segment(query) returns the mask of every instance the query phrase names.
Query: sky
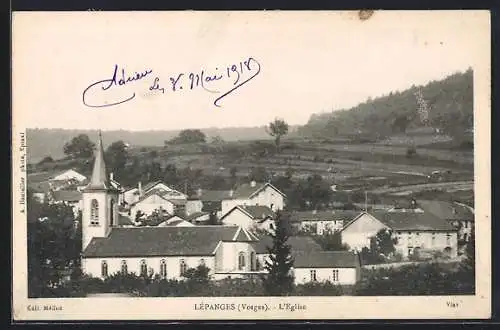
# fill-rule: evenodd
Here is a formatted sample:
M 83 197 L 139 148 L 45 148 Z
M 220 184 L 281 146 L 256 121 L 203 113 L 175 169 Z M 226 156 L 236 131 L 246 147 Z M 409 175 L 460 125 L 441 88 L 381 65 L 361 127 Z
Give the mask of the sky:
M 489 57 L 489 17 L 483 12 L 387 12 L 381 11 L 364 21 L 359 20 L 355 12 L 232 12 L 103 12 L 15 13 L 13 20 L 13 117 L 17 125 L 33 128 L 45 128 L 151 130 L 174 130 L 188 128 L 262 126 L 278 116 L 293 125 L 305 124 L 313 113 L 349 108 L 374 97 L 443 78 L 453 73 L 483 65 Z M 200 74 L 202 70 L 209 76 L 221 76 L 220 80 L 207 82 L 209 92 L 200 87 L 190 88 L 189 73 Z M 144 72 L 144 77 L 120 86 L 118 82 L 122 68 L 126 77 Z M 220 100 L 220 107 L 215 107 L 213 100 L 254 75 L 254 77 Z M 118 102 L 135 95 L 129 102 L 99 108 L 86 106 L 83 101 L 84 94 L 87 105 L 100 105 Z M 150 91 L 156 77 L 166 92 Z M 183 73 L 174 93 L 169 79 Z M 118 71 L 117 83 L 104 90 L 113 76 L 115 65 Z M 234 63 L 241 79 L 234 85 L 237 73 L 225 76 Z M 88 86 L 103 80 L 109 81 L 91 87 L 84 93 Z M 243 62 L 252 59 L 246 72 Z

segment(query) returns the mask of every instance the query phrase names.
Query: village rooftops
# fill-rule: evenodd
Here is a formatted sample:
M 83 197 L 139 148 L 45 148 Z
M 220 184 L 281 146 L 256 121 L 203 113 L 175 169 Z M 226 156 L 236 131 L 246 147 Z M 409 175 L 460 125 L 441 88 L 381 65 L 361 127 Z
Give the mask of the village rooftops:
M 349 221 L 353 219 L 363 212 L 359 211 L 351 210 L 330 210 L 328 211 L 298 211 L 291 213 L 290 218 L 292 222 L 313 221 Z
M 231 214 L 234 210 L 238 209 L 239 210 L 254 220 L 265 220 L 269 218 L 274 218 L 275 214 L 269 207 L 261 205 L 237 205 L 223 216 L 221 220 L 225 218 L 227 215 Z
M 262 190 L 266 187 L 270 187 L 283 196 L 285 195 L 270 183 L 259 183 L 252 181 L 252 182 L 239 185 L 234 191 L 232 195 L 233 200 L 234 199 L 249 199 Z
M 360 264 L 359 256 L 353 252 L 349 251 L 315 251 L 310 253 L 302 252 L 298 252 L 292 253 L 294 260 L 294 268 L 354 268 L 359 266 Z
M 441 219 L 429 212 L 414 213 L 412 212 L 370 212 L 369 214 L 377 219 L 393 230 L 400 231 L 453 231 L 455 230 L 445 219 Z
M 474 221 L 474 214 L 471 208 L 465 205 L 458 203 L 449 201 L 421 200 L 420 199 L 419 204 L 425 212 L 429 212 L 438 217 L 442 219 L 449 220 L 461 220 Z
M 248 242 L 253 241 L 251 234 L 241 234 L 242 232 L 246 233 L 246 230 L 237 226 L 219 226 L 212 226 L 174 227 L 175 226 L 157 227 L 117 228 L 113 228 L 107 238 L 93 238 L 83 252 L 83 257 L 89 258 L 94 257 L 137 257 L 160 256 L 207 256 L 214 255 L 216 248 L 220 241 L 227 242 Z
M 286 196 L 270 183 L 263 183 L 251 182 L 249 183 L 241 184 L 233 190 L 208 190 L 200 189 L 193 195 L 189 198 L 204 201 L 210 201 L 214 202 L 219 201 L 237 199 L 249 199 L 267 187 L 271 187 L 275 191 L 283 196 Z

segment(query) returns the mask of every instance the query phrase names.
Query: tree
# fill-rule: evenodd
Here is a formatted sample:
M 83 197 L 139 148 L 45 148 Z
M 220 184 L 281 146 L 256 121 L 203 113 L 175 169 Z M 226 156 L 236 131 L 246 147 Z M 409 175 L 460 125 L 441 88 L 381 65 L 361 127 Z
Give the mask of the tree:
M 342 240 L 341 237 L 340 232 L 336 231 L 337 232 L 327 231 L 322 235 L 317 235 L 313 236 L 313 239 L 321 246 L 323 250 L 328 251 L 337 251 L 348 250 L 349 248 L 346 244 L 342 244 Z
M 248 176 L 249 180 L 259 182 L 267 182 L 268 178 L 269 178 L 269 174 L 264 167 L 256 167 L 252 168 Z
M 206 136 L 201 130 L 197 129 L 185 129 L 180 132 L 178 136 L 171 140 L 170 142 L 175 144 L 192 143 L 205 143 L 206 141 Z
M 80 134 L 72 139 L 71 141 L 65 144 L 63 150 L 65 154 L 73 158 L 88 158 L 92 157 L 94 148 L 95 148 L 95 144 L 89 139 L 88 135 L 84 134 Z
M 51 156 L 47 156 L 42 159 L 42 160 L 38 162 L 38 165 L 42 165 L 48 163 L 53 163 L 54 161 L 52 157 Z
M 27 198 L 28 234 L 28 289 L 30 297 L 43 297 L 58 296 L 57 289 L 61 284 L 64 274 L 73 268 L 78 266 L 81 249 L 81 216 L 75 218 L 72 207 L 62 204 L 40 204 L 30 193 Z
M 281 141 L 281 137 L 287 134 L 288 134 L 289 129 L 289 125 L 282 119 L 276 118 L 273 122 L 269 123 L 269 125 L 267 129 L 268 134 L 275 138 L 275 143 L 277 151 L 279 152 L 280 143 Z
M 379 255 L 381 254 L 386 257 L 392 255 L 395 251 L 395 246 L 398 242 L 397 238 L 393 237 L 392 231 L 388 229 L 380 229 L 374 238 L 374 245 L 371 252 L 375 255 Z
M 106 160 L 111 172 L 115 173 L 120 179 L 124 173 L 125 169 L 128 159 L 128 155 L 127 146 L 124 142 L 120 140 L 112 143 L 107 149 L 105 155 Z
M 273 243 L 272 247 L 268 247 L 269 258 L 265 263 L 265 267 L 268 273 L 264 281 L 264 288 L 267 293 L 272 296 L 276 296 L 287 295 L 292 292 L 294 279 L 291 273 L 294 261 L 291 255 L 291 247 L 287 244 L 288 236 L 286 224 L 287 220 L 283 217 L 281 212 L 278 211 L 274 220 L 274 231 L 269 235 L 272 237 Z

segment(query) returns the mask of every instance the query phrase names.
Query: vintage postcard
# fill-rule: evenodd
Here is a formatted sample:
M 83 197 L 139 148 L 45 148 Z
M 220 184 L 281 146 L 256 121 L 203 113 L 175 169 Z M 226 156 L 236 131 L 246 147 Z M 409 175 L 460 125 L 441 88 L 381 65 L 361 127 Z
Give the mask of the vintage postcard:
M 483 319 L 491 317 L 490 116 L 490 15 L 488 11 L 405 11 L 105 12 L 14 12 L 12 22 L 13 140 L 13 320 L 167 320 L 332 319 Z

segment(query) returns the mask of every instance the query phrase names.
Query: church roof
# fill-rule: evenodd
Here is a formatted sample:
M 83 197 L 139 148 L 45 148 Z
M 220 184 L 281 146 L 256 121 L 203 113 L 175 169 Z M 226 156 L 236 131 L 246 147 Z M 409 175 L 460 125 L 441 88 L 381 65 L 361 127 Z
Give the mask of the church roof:
M 217 246 L 220 241 L 241 241 L 241 236 L 235 237 L 239 232 L 239 226 L 222 226 L 206 226 L 178 227 L 170 226 L 164 227 L 112 228 L 110 235 L 106 238 L 93 238 L 83 252 L 83 257 L 137 257 L 160 256 L 206 256 L 213 255 Z
M 100 131 L 98 141 L 95 153 L 93 169 L 92 174 L 89 185 L 84 190 L 114 190 L 114 188 L 111 184 L 107 173 L 106 166 L 104 158 L 104 150 L 102 142 L 102 137 Z

